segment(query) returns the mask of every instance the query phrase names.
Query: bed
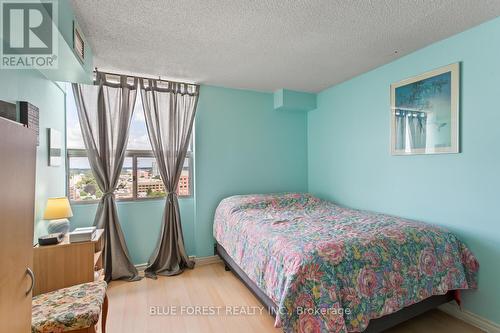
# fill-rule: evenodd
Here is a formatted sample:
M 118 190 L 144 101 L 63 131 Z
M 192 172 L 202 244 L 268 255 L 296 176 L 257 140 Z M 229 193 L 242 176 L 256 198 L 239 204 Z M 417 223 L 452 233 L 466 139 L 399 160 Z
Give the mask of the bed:
M 437 226 L 378 213 L 349 209 L 307 194 L 295 193 L 234 196 L 222 200 L 216 211 L 213 230 L 218 254 L 232 270 L 276 317 L 275 326 L 282 327 L 285 332 L 378 332 L 450 300 L 461 290 L 476 288 L 479 263 L 466 246 L 452 233 Z

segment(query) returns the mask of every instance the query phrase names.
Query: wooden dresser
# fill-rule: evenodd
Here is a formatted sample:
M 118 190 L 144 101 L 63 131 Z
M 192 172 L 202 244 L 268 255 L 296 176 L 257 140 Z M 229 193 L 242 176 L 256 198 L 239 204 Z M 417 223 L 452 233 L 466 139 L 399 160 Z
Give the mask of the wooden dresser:
M 103 229 L 98 229 L 94 237 L 91 241 L 72 243 L 69 242 L 68 234 L 62 242 L 56 245 L 40 246 L 38 245 L 34 247 L 33 269 L 36 279 L 33 294 L 34 296 L 43 293 L 83 283 L 90 282 L 100 279 L 104 279 L 104 275 L 102 258 L 103 248 Z
M 32 288 L 33 233 L 34 217 L 36 157 L 36 136 L 34 131 L 19 124 L 0 117 L 0 183 L 2 189 L 0 193 L 0 312 L 1 332 L 30 332 L 31 328 Z

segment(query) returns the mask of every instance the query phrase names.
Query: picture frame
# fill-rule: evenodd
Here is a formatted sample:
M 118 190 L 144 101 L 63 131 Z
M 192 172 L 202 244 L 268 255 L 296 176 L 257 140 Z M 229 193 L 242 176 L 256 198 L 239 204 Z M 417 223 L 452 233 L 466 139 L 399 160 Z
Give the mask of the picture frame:
M 62 145 L 61 132 L 54 129 L 50 128 L 48 129 L 49 147 L 48 146 L 49 153 L 49 157 L 48 166 L 60 166 L 62 163 Z
M 391 133 L 390 150 L 392 155 L 438 154 L 449 153 L 459 153 L 460 64 L 454 63 L 413 77 L 391 84 L 391 108 L 390 123 Z

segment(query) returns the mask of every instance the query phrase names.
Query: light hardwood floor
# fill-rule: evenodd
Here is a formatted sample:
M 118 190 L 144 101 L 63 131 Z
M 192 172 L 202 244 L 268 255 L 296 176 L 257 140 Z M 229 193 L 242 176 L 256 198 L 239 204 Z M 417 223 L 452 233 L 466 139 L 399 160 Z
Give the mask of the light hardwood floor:
M 212 332 L 235 332 L 239 333 L 250 332 L 282 332 L 273 327 L 274 319 L 264 311 L 263 315 L 227 315 L 225 306 L 234 306 L 233 311 L 261 308 L 261 304 L 241 282 L 230 272 L 225 272 L 223 264 L 218 263 L 199 267 L 174 277 L 159 277 L 158 280 L 144 279 L 138 282 L 112 282 L 108 288 L 109 306 L 109 311 L 107 323 L 107 332 L 112 333 Z M 390 330 L 389 333 L 480 333 L 480 330 L 437 310 L 435 310 L 413 319 Z M 193 310 L 185 306 L 199 306 L 199 311 L 217 311 L 217 307 L 221 307 L 219 315 L 191 315 L 186 312 Z M 171 305 L 176 310 L 178 315 L 167 315 Z M 151 307 L 155 311 L 161 315 L 150 315 Z M 212 306 L 202 310 L 201 306 Z

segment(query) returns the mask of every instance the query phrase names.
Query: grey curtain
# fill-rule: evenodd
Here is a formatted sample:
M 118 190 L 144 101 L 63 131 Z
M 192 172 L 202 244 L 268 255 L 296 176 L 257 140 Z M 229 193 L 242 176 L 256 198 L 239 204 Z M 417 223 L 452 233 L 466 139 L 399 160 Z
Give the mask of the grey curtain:
M 105 277 L 106 281 L 121 279 L 136 281 L 140 279 L 137 269 L 132 264 L 118 218 L 115 201 L 114 192 L 117 186 L 125 156 L 129 129 L 136 98 L 138 80 L 122 76 L 114 81 L 107 78 L 103 73 L 97 73 L 96 84 L 90 85 L 72 84 L 82 133 L 91 168 L 97 183 L 103 194 L 98 206 L 94 222 L 95 227 L 104 229 L 105 242 L 103 256 L 104 261 Z
M 200 86 L 166 81 L 141 79 L 141 95 L 148 133 L 161 178 L 165 186 L 167 194 L 159 238 L 155 249 L 149 260 L 145 273 L 147 277 L 154 278 L 158 275 L 174 275 L 179 274 L 186 268 L 194 268 L 194 262 L 189 259 L 185 249 L 178 200 L 176 192 L 192 133 L 193 124 L 196 110 Z

